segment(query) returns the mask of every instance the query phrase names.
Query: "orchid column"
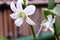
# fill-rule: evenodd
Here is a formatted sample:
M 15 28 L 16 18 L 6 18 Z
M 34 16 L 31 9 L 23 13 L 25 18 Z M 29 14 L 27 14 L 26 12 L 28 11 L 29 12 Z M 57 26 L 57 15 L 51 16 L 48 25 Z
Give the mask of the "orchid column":
M 17 27 L 21 27 L 22 24 L 24 20 L 30 25 L 33 25 L 31 26 L 31 27 L 34 38 L 34 40 L 36 40 L 36 38 L 35 33 L 33 27 L 32 26 L 36 25 L 28 16 L 34 14 L 34 13 L 36 9 L 37 8 L 33 5 L 31 5 L 27 6 L 28 2 L 28 0 L 18 0 L 16 3 L 16 7 L 14 3 L 15 2 L 11 2 L 10 4 L 11 10 L 15 13 L 13 13 L 9 16 L 13 19 L 15 19 L 15 22 L 14 22 Z M 24 5 L 24 9 L 23 7 Z M 23 6 L 22 7 L 22 5 L 23 5 Z

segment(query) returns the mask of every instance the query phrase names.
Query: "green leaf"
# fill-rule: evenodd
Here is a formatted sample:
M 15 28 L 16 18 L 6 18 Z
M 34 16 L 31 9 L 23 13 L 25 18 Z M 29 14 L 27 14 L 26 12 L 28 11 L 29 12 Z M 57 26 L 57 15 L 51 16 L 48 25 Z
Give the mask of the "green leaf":
M 55 25 L 57 33 L 57 35 L 60 35 L 60 26 L 57 20 L 56 19 Z
M 56 0 L 49 0 L 48 5 L 48 9 L 53 9 L 55 5 L 54 1 Z
M 53 11 L 56 15 L 60 16 L 60 4 L 57 4 L 55 8 L 54 7 Z
M 56 14 L 46 8 L 42 8 L 42 12 L 44 16 L 44 20 L 45 18 L 46 20 L 48 15 L 52 15 L 54 18 L 55 15 Z
M 55 38 L 53 34 L 51 32 L 48 32 L 40 34 L 37 38 L 37 40 L 53 40 Z M 34 36 L 26 36 L 28 37 L 17 38 L 14 40 L 34 40 L 33 37 Z
M 7 40 L 5 37 L 1 36 L 0 35 L 0 40 Z

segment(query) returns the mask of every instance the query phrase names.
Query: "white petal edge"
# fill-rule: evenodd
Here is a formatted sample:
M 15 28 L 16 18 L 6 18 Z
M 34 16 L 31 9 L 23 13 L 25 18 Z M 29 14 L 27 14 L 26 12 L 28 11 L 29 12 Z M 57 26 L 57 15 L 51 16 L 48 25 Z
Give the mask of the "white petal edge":
M 17 13 L 14 13 L 10 14 L 10 17 L 13 19 L 17 19 L 18 18 L 18 14 Z
M 53 23 L 55 23 L 56 16 L 54 16 Z
M 15 19 L 15 24 L 18 28 L 19 27 L 22 25 L 23 21 L 23 20 L 24 19 L 20 18 L 16 20 Z
M 21 3 L 23 3 L 23 0 L 17 0 Z
M 49 27 L 49 22 L 46 22 L 42 25 L 45 27 L 44 31 L 47 31 Z
M 54 24 L 55 22 L 55 18 L 53 19 L 52 20 L 51 24 Z
M 26 21 L 27 23 L 31 25 L 37 25 L 28 17 L 27 16 Z
M 22 4 L 22 0 L 18 0 L 16 4 L 17 8 L 18 11 L 23 10 Z
M 33 5 L 31 5 L 27 6 L 24 10 L 25 11 L 27 15 L 31 15 L 34 14 L 34 13 L 36 9 L 37 8 Z
M 10 7 L 13 12 L 17 12 L 17 7 L 16 9 L 15 5 L 13 1 L 10 3 Z
M 49 30 L 53 33 L 51 34 L 54 34 L 54 29 L 50 27 L 49 26 Z
M 49 22 L 53 21 L 52 20 L 52 15 L 48 15 L 47 17 Z

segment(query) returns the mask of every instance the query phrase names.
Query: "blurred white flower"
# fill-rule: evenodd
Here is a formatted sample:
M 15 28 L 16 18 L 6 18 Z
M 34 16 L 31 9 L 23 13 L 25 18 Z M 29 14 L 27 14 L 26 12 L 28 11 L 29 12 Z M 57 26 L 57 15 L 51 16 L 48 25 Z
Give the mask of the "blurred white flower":
M 42 22 L 40 26 L 40 29 L 39 29 L 37 34 L 36 35 L 37 38 L 40 33 L 44 25 L 45 28 L 44 31 L 48 31 L 48 29 L 53 32 L 51 33 L 54 34 L 53 23 L 54 25 L 55 21 L 56 15 L 53 20 L 52 15 L 48 15 L 47 17 L 48 21 L 44 20 Z
M 32 25 L 36 25 L 35 24 L 28 16 L 34 14 L 34 13 L 36 9 L 37 8 L 33 5 L 30 5 L 28 6 L 24 9 L 23 10 L 22 3 L 18 0 L 15 7 L 14 1 L 13 3 L 12 1 L 10 5 L 12 11 L 15 12 L 9 16 L 13 19 L 15 19 L 15 25 L 17 26 L 21 26 L 23 22 L 24 19 L 28 24 Z
M 52 16 L 53 15 L 48 15 L 47 17 L 48 21 L 46 21 L 42 24 L 45 28 L 44 31 L 47 31 L 48 29 L 53 32 L 51 33 L 54 33 L 53 25 L 55 22 L 56 15 L 53 19 Z

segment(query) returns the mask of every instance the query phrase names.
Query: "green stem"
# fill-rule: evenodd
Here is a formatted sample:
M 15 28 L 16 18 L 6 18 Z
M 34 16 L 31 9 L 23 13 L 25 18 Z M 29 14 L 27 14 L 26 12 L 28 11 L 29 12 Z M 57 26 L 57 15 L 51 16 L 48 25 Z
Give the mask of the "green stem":
M 35 30 L 34 32 L 34 28 L 31 24 L 31 29 L 33 34 L 34 40 L 38 40 L 36 38 Z
M 49 0 L 48 5 L 48 9 L 53 9 L 55 5 L 54 1 L 56 0 Z
M 27 6 L 26 1 L 28 0 L 23 0 L 24 4 L 24 8 Z
M 54 35 L 56 36 L 57 40 L 59 40 L 59 34 L 58 36 L 56 26 L 57 20 L 56 18 L 56 22 L 54 24 L 54 33 L 55 31 Z
M 55 5 L 55 3 L 54 2 L 55 0 L 49 0 L 49 3 L 48 3 L 48 9 L 53 9 Z M 53 26 L 54 26 L 54 31 L 55 33 L 54 34 L 56 36 L 57 40 L 59 40 L 59 36 L 57 35 L 57 29 L 56 29 L 56 21 Z M 56 20 L 57 21 L 57 20 Z
M 58 40 L 58 37 L 56 27 L 55 22 L 53 26 L 54 26 L 54 34 Z

